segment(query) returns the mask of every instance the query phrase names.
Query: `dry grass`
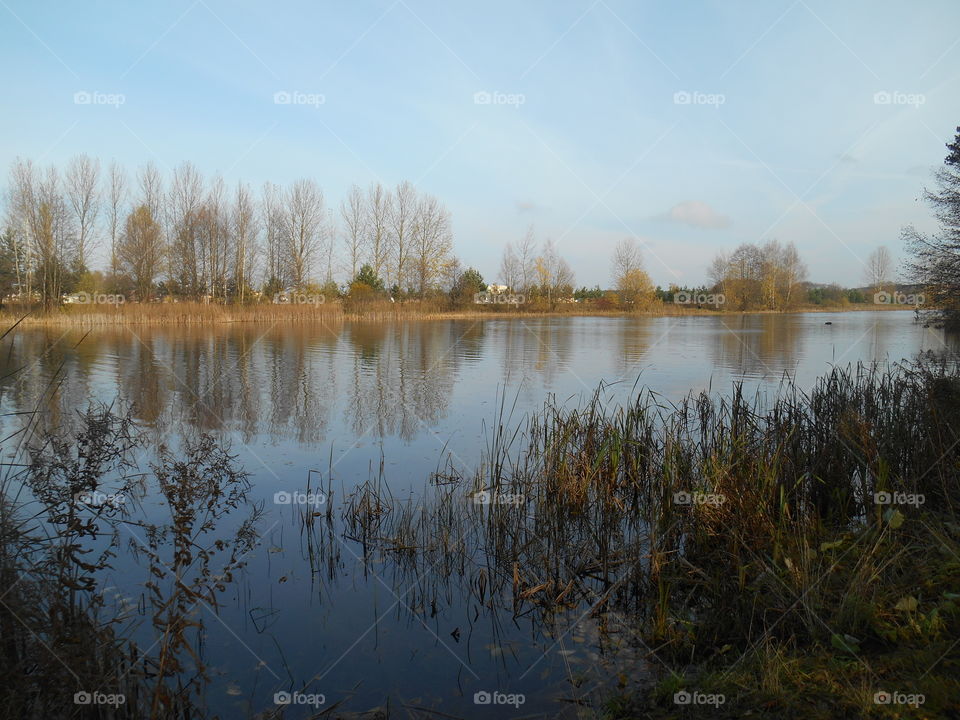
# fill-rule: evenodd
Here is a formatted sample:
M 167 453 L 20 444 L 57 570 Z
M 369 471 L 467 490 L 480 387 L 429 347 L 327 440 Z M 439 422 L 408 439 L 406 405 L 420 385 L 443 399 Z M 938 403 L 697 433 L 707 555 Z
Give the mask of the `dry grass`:
M 381 300 L 353 303 L 335 300 L 324 304 L 265 304 L 231 305 L 190 302 L 149 304 L 127 303 L 120 305 L 72 305 L 45 312 L 40 308 L 31 309 L 7 306 L 0 313 L 0 324 L 11 325 L 22 317 L 24 326 L 72 326 L 92 328 L 113 325 L 190 325 L 228 323 L 305 323 L 338 319 L 359 319 L 374 321 L 498 318 L 525 317 L 666 317 L 783 314 L 782 311 L 760 310 L 743 312 L 735 311 L 722 311 L 665 303 L 652 304 L 640 310 L 604 309 L 595 305 L 579 303 L 562 304 L 532 303 L 522 307 L 474 305 L 455 307 L 444 301 L 432 300 L 393 303 Z M 834 307 L 812 305 L 798 307 L 788 312 L 907 311 L 911 309 L 893 305 L 847 304 Z

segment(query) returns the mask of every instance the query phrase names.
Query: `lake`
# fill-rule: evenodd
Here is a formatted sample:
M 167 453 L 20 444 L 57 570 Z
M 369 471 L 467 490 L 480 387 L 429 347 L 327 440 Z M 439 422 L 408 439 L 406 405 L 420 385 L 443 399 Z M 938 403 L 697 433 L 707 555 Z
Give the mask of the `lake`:
M 15 413 L 46 407 L 48 422 L 70 425 L 92 398 L 131 412 L 148 440 L 141 454 L 145 464 L 159 444 L 175 448 L 201 431 L 228 442 L 252 480 L 249 502 L 262 503 L 261 544 L 243 558 L 246 566 L 225 588 L 218 613 L 204 601 L 190 609 L 203 628 L 202 652 L 212 678 L 203 702 L 223 717 L 237 717 L 274 707 L 275 693 L 300 691 L 284 717 L 309 717 L 314 710 L 363 711 L 385 707 L 429 718 L 428 708 L 455 717 L 576 716 L 578 705 L 613 688 L 645 684 L 654 670 L 621 616 L 580 606 L 548 616 L 514 613 L 498 599 L 467 590 L 483 577 L 471 569 L 456 578 L 434 566 L 408 572 L 388 552 L 367 552 L 339 518 L 342 504 L 359 485 L 373 480 L 394 499 L 420 502 L 436 491 L 436 478 L 475 470 L 499 420 L 513 428 L 552 395 L 562 405 L 580 405 L 600 386 L 609 406 L 624 402 L 644 385 L 670 404 L 692 392 L 725 393 L 740 382 L 751 396 L 770 397 L 787 377 L 804 389 L 833 365 L 894 362 L 945 349 L 943 332 L 916 324 L 909 311 L 639 318 L 563 317 L 285 325 L 231 324 L 196 327 L 137 326 L 111 329 L 19 329 L 3 341 L 2 436 L 11 435 L 24 420 Z M 155 639 L 144 605 L 142 556 L 129 552 L 118 557 L 108 578 L 112 605 L 130 634 L 148 647 Z M 290 496 L 328 490 L 315 506 L 334 515 L 330 525 L 306 526 Z M 164 506 L 147 486 L 136 499 L 136 511 L 149 521 L 163 516 Z M 134 549 L 145 540 L 132 525 L 124 542 Z M 238 521 L 225 517 L 223 531 L 236 529 Z

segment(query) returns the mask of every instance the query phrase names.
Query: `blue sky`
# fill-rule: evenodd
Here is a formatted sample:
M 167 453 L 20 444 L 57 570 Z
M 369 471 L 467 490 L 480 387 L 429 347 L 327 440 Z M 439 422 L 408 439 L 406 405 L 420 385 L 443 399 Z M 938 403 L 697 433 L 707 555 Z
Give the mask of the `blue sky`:
M 796 243 L 815 281 L 860 284 L 868 252 L 884 243 L 899 257 L 901 225 L 933 228 L 928 209 L 918 199 L 960 121 L 960 4 L 953 0 L 917 2 L 778 0 L 766 2 L 490 2 L 471 4 L 409 0 L 343 3 L 256 3 L 192 0 L 163 3 L 59 3 L 0 0 L 0 60 L 4 68 L 0 163 L 6 168 L 17 155 L 59 165 L 80 151 L 133 168 L 152 158 L 163 170 L 190 159 L 206 173 L 254 184 L 313 176 L 336 205 L 351 183 L 411 181 L 444 200 L 453 213 L 456 251 L 463 261 L 495 277 L 503 245 L 534 225 L 539 239 L 552 238 L 576 271 L 578 284 L 609 284 L 609 258 L 617 241 L 632 236 L 642 240 L 647 267 L 656 283 L 698 284 L 715 253 L 771 237 Z M 123 105 L 74 103 L 77 92 L 123 94 Z M 276 104 L 275 92 L 323 96 L 323 104 Z M 490 103 L 474 102 L 482 92 L 490 93 Z

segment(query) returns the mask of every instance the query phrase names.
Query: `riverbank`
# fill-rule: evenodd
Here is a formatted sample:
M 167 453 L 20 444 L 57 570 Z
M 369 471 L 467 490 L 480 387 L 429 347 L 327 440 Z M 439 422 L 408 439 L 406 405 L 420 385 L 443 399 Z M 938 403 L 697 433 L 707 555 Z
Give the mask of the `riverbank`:
M 557 305 L 552 308 L 534 306 L 523 310 L 497 306 L 474 306 L 446 309 L 431 303 L 408 302 L 399 304 L 378 302 L 351 306 L 340 301 L 320 304 L 284 305 L 265 304 L 233 305 L 196 303 L 72 305 L 45 312 L 41 309 L 23 310 L 7 308 L 0 312 L 0 325 L 8 328 L 19 321 L 21 326 L 86 327 L 129 325 L 187 325 L 229 323 L 303 323 L 354 320 L 381 322 L 416 320 L 448 320 L 553 317 L 664 317 L 769 315 L 812 312 L 823 313 L 877 311 L 912 312 L 914 308 L 898 305 L 876 304 L 849 304 L 838 306 L 806 305 L 784 310 L 715 310 L 675 304 L 659 304 L 640 310 L 614 310 L 576 303 Z
M 693 396 L 676 406 L 664 406 L 646 389 L 624 410 L 607 410 L 599 392 L 587 406 L 572 411 L 550 402 L 529 420 L 520 438 L 501 425 L 477 475 L 439 477 L 446 488 L 434 503 L 400 514 L 401 505 L 380 509 L 393 522 L 356 512 L 351 531 L 365 538 L 375 525 L 378 537 L 371 553 L 416 547 L 414 557 L 395 562 L 408 578 L 441 561 L 460 568 L 467 587 L 480 575 L 491 597 L 503 592 L 515 616 L 540 612 L 547 618 L 571 608 L 628 623 L 631 643 L 643 648 L 653 683 L 606 700 L 604 718 L 744 717 L 795 718 L 951 717 L 960 712 L 960 533 L 957 436 L 960 431 L 960 373 L 955 365 L 929 359 L 908 366 L 834 369 L 808 393 L 786 385 L 769 407 L 741 396 Z M 471 570 L 469 550 L 435 538 L 475 537 L 485 553 Z M 352 499 L 354 507 L 368 507 L 381 491 L 369 486 Z M 463 492 L 484 494 L 480 511 L 473 512 L 459 502 Z

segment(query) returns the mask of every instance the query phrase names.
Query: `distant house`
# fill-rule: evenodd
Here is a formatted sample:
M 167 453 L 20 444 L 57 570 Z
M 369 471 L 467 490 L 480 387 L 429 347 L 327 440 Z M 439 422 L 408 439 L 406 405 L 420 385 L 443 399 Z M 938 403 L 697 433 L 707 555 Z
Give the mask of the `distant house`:
M 290 304 L 292 299 L 298 290 L 294 287 L 288 287 L 274 294 L 272 302 L 275 304 Z
M 84 298 L 78 293 L 71 294 L 64 294 L 61 299 L 63 304 L 78 304 L 83 302 Z
M 509 287 L 505 285 L 487 285 L 487 292 L 491 294 L 497 294 L 497 295 L 506 293 L 509 289 Z

